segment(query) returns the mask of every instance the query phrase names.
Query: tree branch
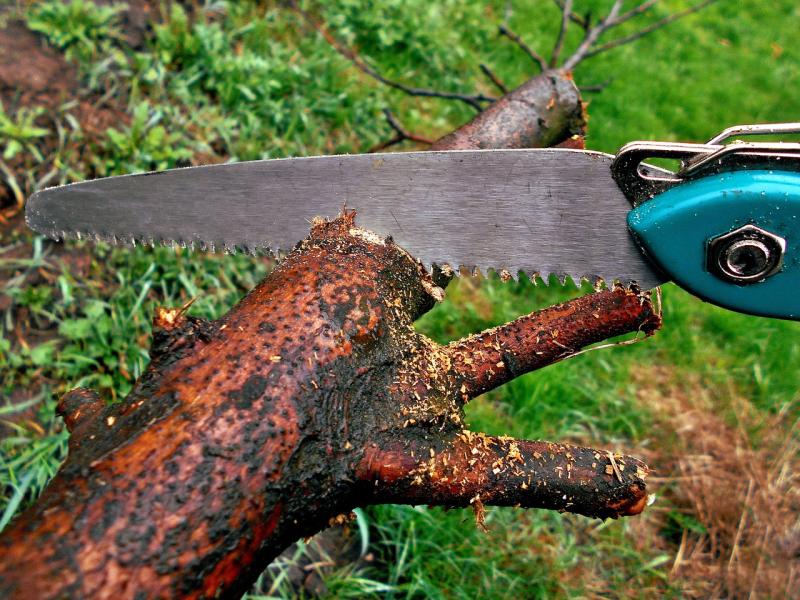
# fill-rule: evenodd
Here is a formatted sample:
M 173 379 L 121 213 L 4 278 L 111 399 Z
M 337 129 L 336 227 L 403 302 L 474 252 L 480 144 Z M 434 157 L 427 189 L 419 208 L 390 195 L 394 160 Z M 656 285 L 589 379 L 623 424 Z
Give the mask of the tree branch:
M 647 0 L 619 16 L 616 20 L 615 26 L 621 24 L 646 12 L 660 1 L 658 0 Z
M 585 15 L 579 15 L 573 11 L 568 12 L 569 20 L 579 26 L 585 30 L 589 28 L 591 24 L 591 12 L 589 12 Z M 559 9 L 563 11 L 564 9 L 564 0 L 554 0 L 554 2 Z
M 703 0 L 702 2 L 683 10 L 667 16 L 629 35 L 623 36 L 605 43 L 597 45 L 588 50 L 584 58 L 589 58 L 618 47 L 635 41 L 676 21 L 691 14 L 695 13 L 718 1 L 719 0 Z
M 150 366 L 125 400 L 108 406 L 87 390 L 68 394 L 59 407 L 71 431 L 68 458 L 39 501 L 11 523 L 0 538 L 0 595 L 43 598 L 110 597 L 124 590 L 155 596 L 235 596 L 243 591 L 287 544 L 322 529 L 336 515 L 366 504 L 389 501 L 480 507 L 484 504 L 538 506 L 602 517 L 636 514 L 645 506 L 647 468 L 632 457 L 615 457 L 616 471 L 605 461 L 606 452 L 534 441 L 487 437 L 464 428 L 462 404 L 490 387 L 612 335 L 628 331 L 652 331 L 660 324 L 648 295 L 619 289 L 569 302 L 444 347 L 417 333 L 412 323 L 441 297 L 446 278 L 439 273 L 431 275 L 394 243 L 357 228 L 351 212 L 332 222 L 316 221 L 311 234 L 274 271 L 220 320 L 208 323 L 177 310 L 160 310 L 155 317 Z
M 298 538 L 313 534 L 356 506 L 388 501 L 473 507 L 479 516 L 484 504 L 535 506 L 606 518 L 640 513 L 646 502 L 647 467 L 634 458 L 562 444 L 486 436 L 465 428 L 463 406 L 470 399 L 525 372 L 565 358 L 611 335 L 657 329 L 661 323 L 648 294 L 619 288 L 568 302 L 442 347 L 418 333 L 412 324 L 441 298 L 448 279 L 442 272 L 430 273 L 395 243 L 358 228 L 352 212 L 330 222 L 315 220 L 310 235 L 253 290 L 218 321 L 206 322 L 178 309 L 162 309 L 155 314 L 150 365 L 126 399 L 108 406 L 93 392 L 81 389 L 65 396 L 58 408 L 71 432 L 68 458 L 37 503 L 9 524 L 0 539 L 0 595 L 44 598 L 117 596 L 121 593 L 173 597 L 234 597 L 244 591 L 273 557 Z M 567 74 L 545 69 L 456 131 L 432 144 L 432 149 L 539 146 L 572 140 L 586 125 L 580 95 Z M 348 50 L 323 28 L 319 32 L 346 58 Z M 371 77 L 371 67 L 353 52 L 350 60 Z M 400 134 L 406 130 L 387 112 L 388 123 Z
M 481 63 L 479 66 L 480 70 L 485 74 L 503 95 L 507 94 L 509 91 L 505 85 L 493 71 L 485 64 Z
M 641 461 L 626 456 L 614 457 L 614 463 L 623 469 L 618 478 L 606 453 L 576 446 L 490 436 L 464 430 L 448 443 L 434 448 L 422 443 L 369 448 L 356 475 L 376 489 L 376 500 L 389 503 L 442 505 L 450 507 L 459 507 L 491 505 L 558 510 L 601 518 L 635 515 L 643 510 L 647 500 L 644 483 L 650 469 Z
M 557 39 L 554 46 L 549 63 L 549 67 L 553 68 L 557 66 L 560 55 L 572 13 L 573 0 L 565 0 L 562 9 L 562 17 Z
M 546 60 L 539 54 L 527 45 L 518 34 L 514 32 L 507 26 L 504 24 L 498 27 L 499 34 L 506 37 L 512 41 L 529 56 L 529 57 L 539 68 L 542 73 L 548 70 L 549 66 Z
M 585 59 L 587 54 L 602 34 L 612 27 L 615 20 L 622 6 L 623 0 L 615 0 L 607 16 L 599 21 L 596 25 L 591 27 L 586 30 L 584 38 L 572 55 L 563 62 L 562 68 L 568 71 L 572 71 L 581 61 Z
M 657 4 L 658 0 L 647 0 L 622 13 L 623 0 L 615 0 L 607 15 L 593 25 L 591 12 L 583 16 L 574 12 L 573 8 L 574 4 L 573 0 L 553 0 L 561 12 L 560 28 L 549 61 L 545 61 L 543 57 L 529 48 L 519 36 L 511 31 L 508 25 L 508 14 L 500 28 L 500 33 L 512 40 L 529 55 L 542 70 L 559 68 L 566 71 L 572 71 L 582 61 L 606 51 L 632 42 L 677 20 L 701 10 L 718 0 L 702 0 L 697 4 L 662 18 L 633 33 L 605 43 L 600 43 L 600 38 L 611 30 L 646 13 Z M 583 38 L 574 52 L 559 65 L 569 24 L 577 24 L 584 32 Z
M 405 129 L 392 112 L 388 109 L 384 109 L 383 113 L 389 125 L 396 133 L 394 137 L 378 144 L 369 149 L 368 153 L 380 152 L 390 147 L 408 140 L 423 144 L 431 145 L 434 141 L 425 137 L 412 133 Z
M 554 363 L 574 355 L 587 345 L 585 335 L 607 339 L 629 331 L 630 315 L 639 313 L 640 295 L 631 291 L 617 288 L 579 298 L 566 305 L 555 306 L 520 318 L 494 330 L 489 330 L 449 345 L 447 351 L 455 376 L 462 384 L 463 393 L 469 397 L 480 395 L 517 377 L 519 373 L 537 369 L 544 365 Z M 639 330 L 650 336 L 660 325 L 660 318 L 654 314 L 640 323 Z M 590 334 L 576 325 L 585 323 L 598 313 L 603 315 L 602 333 L 594 327 Z
M 574 136 L 584 136 L 586 121 L 583 104 L 580 94 L 569 76 L 557 71 L 548 71 L 530 79 L 492 105 L 456 131 L 443 137 L 431 146 L 430 150 L 461 149 L 526 148 L 556 145 Z

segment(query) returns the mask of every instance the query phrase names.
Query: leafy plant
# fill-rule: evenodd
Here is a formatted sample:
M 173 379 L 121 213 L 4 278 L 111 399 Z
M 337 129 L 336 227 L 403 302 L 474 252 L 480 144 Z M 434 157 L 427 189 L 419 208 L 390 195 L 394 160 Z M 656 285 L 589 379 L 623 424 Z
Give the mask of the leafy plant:
M 90 0 L 72 0 L 68 2 L 33 2 L 28 10 L 26 21 L 29 28 L 42 34 L 56 47 L 62 49 L 67 57 L 84 63 L 101 57 L 111 48 L 112 44 L 122 42 L 123 36 L 119 21 L 120 14 L 125 8 L 125 4 L 98 5 Z
M 0 104 L 0 146 L 4 147 L 2 158 L 9 161 L 22 152 L 30 152 L 39 160 L 43 159 L 34 142 L 50 133 L 49 129 L 42 127 L 36 123 L 45 112 L 43 107 L 22 107 L 11 116 L 6 112 L 1 101 Z

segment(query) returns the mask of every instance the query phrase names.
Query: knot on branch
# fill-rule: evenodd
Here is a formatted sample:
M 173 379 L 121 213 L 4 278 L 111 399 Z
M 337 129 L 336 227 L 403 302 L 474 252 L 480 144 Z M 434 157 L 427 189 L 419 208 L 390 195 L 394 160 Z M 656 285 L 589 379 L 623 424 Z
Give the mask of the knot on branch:
M 56 406 L 56 413 L 63 418 L 66 426 L 69 432 L 75 435 L 77 429 L 85 425 L 95 417 L 104 408 L 104 403 L 97 392 L 88 388 L 77 388 L 63 395 Z
M 191 301 L 179 309 L 158 307 L 153 318 L 152 341 L 150 351 L 151 361 L 161 361 L 166 358 L 170 361 L 176 360 L 185 354 L 196 350 L 196 343 L 208 341 L 211 337 L 214 325 L 203 319 L 187 315 L 186 311 L 193 301 Z

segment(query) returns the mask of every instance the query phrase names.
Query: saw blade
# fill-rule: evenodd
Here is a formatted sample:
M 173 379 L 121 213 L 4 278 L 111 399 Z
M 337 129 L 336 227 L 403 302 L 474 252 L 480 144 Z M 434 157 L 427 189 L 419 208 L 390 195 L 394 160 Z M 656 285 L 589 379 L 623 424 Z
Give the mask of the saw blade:
M 577 284 L 581 279 L 634 282 L 646 289 L 663 282 L 663 276 L 654 270 L 627 232 L 626 217 L 630 205 L 610 175 L 611 154 L 567 149 L 522 149 L 394 153 L 374 155 L 344 155 L 268 160 L 183 168 L 154 173 L 120 176 L 72 184 L 40 191 L 27 202 L 26 218 L 30 228 L 54 238 L 85 237 L 120 243 L 173 243 L 210 250 L 287 251 L 308 235 L 309 224 L 314 217 L 335 218 L 345 206 L 356 211 L 358 226 L 392 238 L 429 268 L 434 265 L 546 276 L 570 276 Z

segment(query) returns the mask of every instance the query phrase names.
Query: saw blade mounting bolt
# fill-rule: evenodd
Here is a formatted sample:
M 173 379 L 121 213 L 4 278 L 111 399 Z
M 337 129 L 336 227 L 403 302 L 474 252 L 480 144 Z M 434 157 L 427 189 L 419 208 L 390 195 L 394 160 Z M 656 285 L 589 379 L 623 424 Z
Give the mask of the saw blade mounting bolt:
M 759 282 L 781 270 L 786 247 L 786 239 L 752 224 L 748 224 L 712 238 L 707 245 L 707 267 L 709 271 L 724 281 L 741 285 L 745 285 Z

